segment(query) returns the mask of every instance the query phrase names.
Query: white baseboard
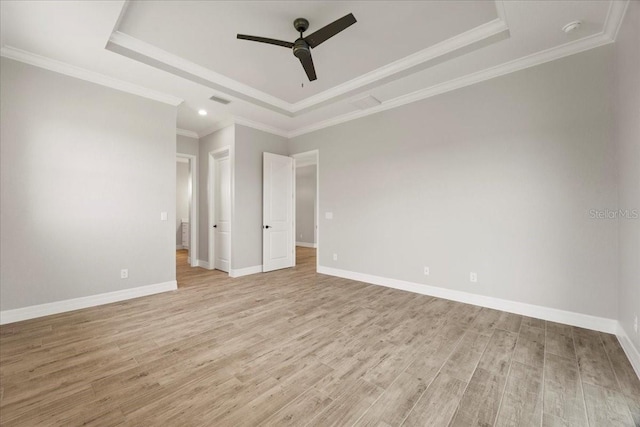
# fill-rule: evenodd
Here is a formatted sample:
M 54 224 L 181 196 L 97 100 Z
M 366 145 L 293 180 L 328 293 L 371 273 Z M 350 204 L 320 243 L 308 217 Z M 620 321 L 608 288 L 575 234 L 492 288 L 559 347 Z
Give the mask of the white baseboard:
M 211 269 L 209 265 L 208 261 L 201 260 L 197 260 L 197 265 L 195 266 L 201 267 L 207 269 Z
M 395 279 L 386 278 L 367 274 L 332 268 L 318 265 L 318 273 L 334 276 L 407 291 L 490 308 L 541 319 L 614 334 L 618 331 L 618 324 L 616 320 L 541 306 L 508 300 L 438 287 Z
M 166 282 L 100 294 L 43 304 L 10 310 L 0 311 L 0 324 L 5 324 L 55 314 L 86 308 L 120 301 L 175 290 L 178 288 L 176 280 Z
M 640 352 L 638 348 L 636 348 L 621 324 L 618 324 L 618 330 L 616 334 L 619 341 L 626 355 L 635 371 L 636 375 L 640 378 Z
M 240 269 L 230 269 L 229 274 L 230 277 L 235 278 L 248 275 L 259 273 L 263 272 L 262 271 L 263 266 L 261 265 L 256 265 L 258 266 L 254 266 Z
M 315 243 L 300 242 L 296 242 L 296 246 L 306 247 L 311 248 L 317 248 L 317 244 Z

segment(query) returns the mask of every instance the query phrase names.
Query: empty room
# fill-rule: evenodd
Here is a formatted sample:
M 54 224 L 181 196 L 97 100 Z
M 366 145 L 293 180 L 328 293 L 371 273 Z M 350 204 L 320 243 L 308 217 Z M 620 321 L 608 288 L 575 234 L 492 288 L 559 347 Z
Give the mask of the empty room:
M 129 0 L 60 1 L 0 0 L 0 426 L 485 426 L 640 426 L 640 0 L 255 1 Z

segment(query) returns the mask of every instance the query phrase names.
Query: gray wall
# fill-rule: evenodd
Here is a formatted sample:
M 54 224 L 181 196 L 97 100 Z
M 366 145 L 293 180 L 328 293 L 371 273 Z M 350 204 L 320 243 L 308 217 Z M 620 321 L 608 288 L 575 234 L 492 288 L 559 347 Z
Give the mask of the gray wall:
M 229 126 L 199 139 L 199 153 L 198 157 L 199 165 L 198 171 L 199 179 L 198 191 L 199 195 L 198 204 L 198 219 L 199 223 L 198 232 L 198 259 L 203 261 L 208 262 L 209 253 L 208 248 L 208 214 L 209 210 L 208 195 L 209 153 L 224 147 L 230 147 L 233 154 L 233 148 L 235 144 L 235 133 L 234 126 Z M 231 159 L 232 164 L 234 159 Z
M 176 240 L 176 245 L 182 245 L 182 238 L 181 225 L 183 219 L 189 220 L 189 177 L 190 173 L 189 168 L 189 164 L 184 162 L 176 162 Z
M 617 204 L 615 146 L 611 142 L 610 90 L 609 75 L 614 47 L 606 46 L 384 112 L 294 138 L 290 143 L 290 153 L 319 149 L 320 177 L 320 265 L 611 318 L 617 318 L 617 264 L 618 232 L 616 223 L 590 219 L 589 210 Z M 469 283 L 469 272 L 478 272 L 478 283 Z M 430 266 L 431 276 L 423 276 L 423 266 Z M 326 211 L 334 212 L 334 220 L 324 218 Z M 338 261 L 332 261 L 332 253 L 338 253 Z
M 0 261 L 0 309 L 7 310 L 175 280 L 175 198 L 176 108 L 14 61 L 1 58 L 0 150 L 1 164 L 0 202 L 2 207 L 0 225 L 1 238 Z M 129 268 L 129 279 L 120 279 L 121 268 Z M 168 221 L 160 221 L 160 211 L 168 211 Z
M 619 208 L 640 211 L 640 46 L 640 2 L 630 2 L 615 47 L 615 129 L 615 137 L 618 149 L 618 182 Z M 619 250 L 620 282 L 619 305 L 620 309 L 619 320 L 638 351 L 640 351 L 640 334 L 634 332 L 633 326 L 634 316 L 640 316 L 640 219 L 623 218 L 618 219 L 620 245 Z
M 316 200 L 316 178 L 317 168 L 314 164 L 296 168 L 296 241 L 305 243 L 316 244 L 315 228 Z
M 287 139 L 282 137 L 243 126 L 235 125 L 235 160 L 234 164 L 235 182 L 235 202 L 232 238 L 232 269 L 238 269 L 262 265 L 262 192 L 263 170 L 263 152 L 267 152 L 284 155 L 288 155 Z
M 198 145 L 199 139 L 195 138 L 186 137 L 181 135 L 176 136 L 177 141 L 177 145 L 176 150 L 177 153 L 198 156 L 199 152 L 199 143 Z

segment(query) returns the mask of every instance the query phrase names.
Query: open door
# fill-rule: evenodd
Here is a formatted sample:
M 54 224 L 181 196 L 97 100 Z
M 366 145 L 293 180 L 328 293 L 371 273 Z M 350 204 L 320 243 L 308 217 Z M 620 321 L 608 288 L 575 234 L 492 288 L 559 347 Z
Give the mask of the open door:
M 263 272 L 295 266 L 294 221 L 294 160 L 290 157 L 268 153 L 264 153 L 263 162 Z
M 209 269 L 217 269 L 226 272 L 230 271 L 231 245 L 231 165 L 229 148 L 226 147 L 209 153 L 209 243 Z

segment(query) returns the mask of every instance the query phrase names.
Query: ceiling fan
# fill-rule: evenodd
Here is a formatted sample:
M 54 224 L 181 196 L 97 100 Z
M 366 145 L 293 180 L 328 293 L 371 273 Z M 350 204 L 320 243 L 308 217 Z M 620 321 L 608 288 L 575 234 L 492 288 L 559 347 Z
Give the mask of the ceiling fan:
M 294 42 L 290 42 L 267 38 L 240 34 L 236 35 L 238 39 L 248 40 L 257 42 L 266 43 L 293 49 L 293 53 L 300 61 L 310 81 L 316 80 L 317 78 L 310 50 L 316 47 L 330 38 L 357 22 L 353 14 L 350 13 L 303 38 L 303 33 L 309 28 L 309 21 L 304 18 L 299 18 L 295 19 L 293 24 L 295 29 L 300 33 L 300 37 Z

